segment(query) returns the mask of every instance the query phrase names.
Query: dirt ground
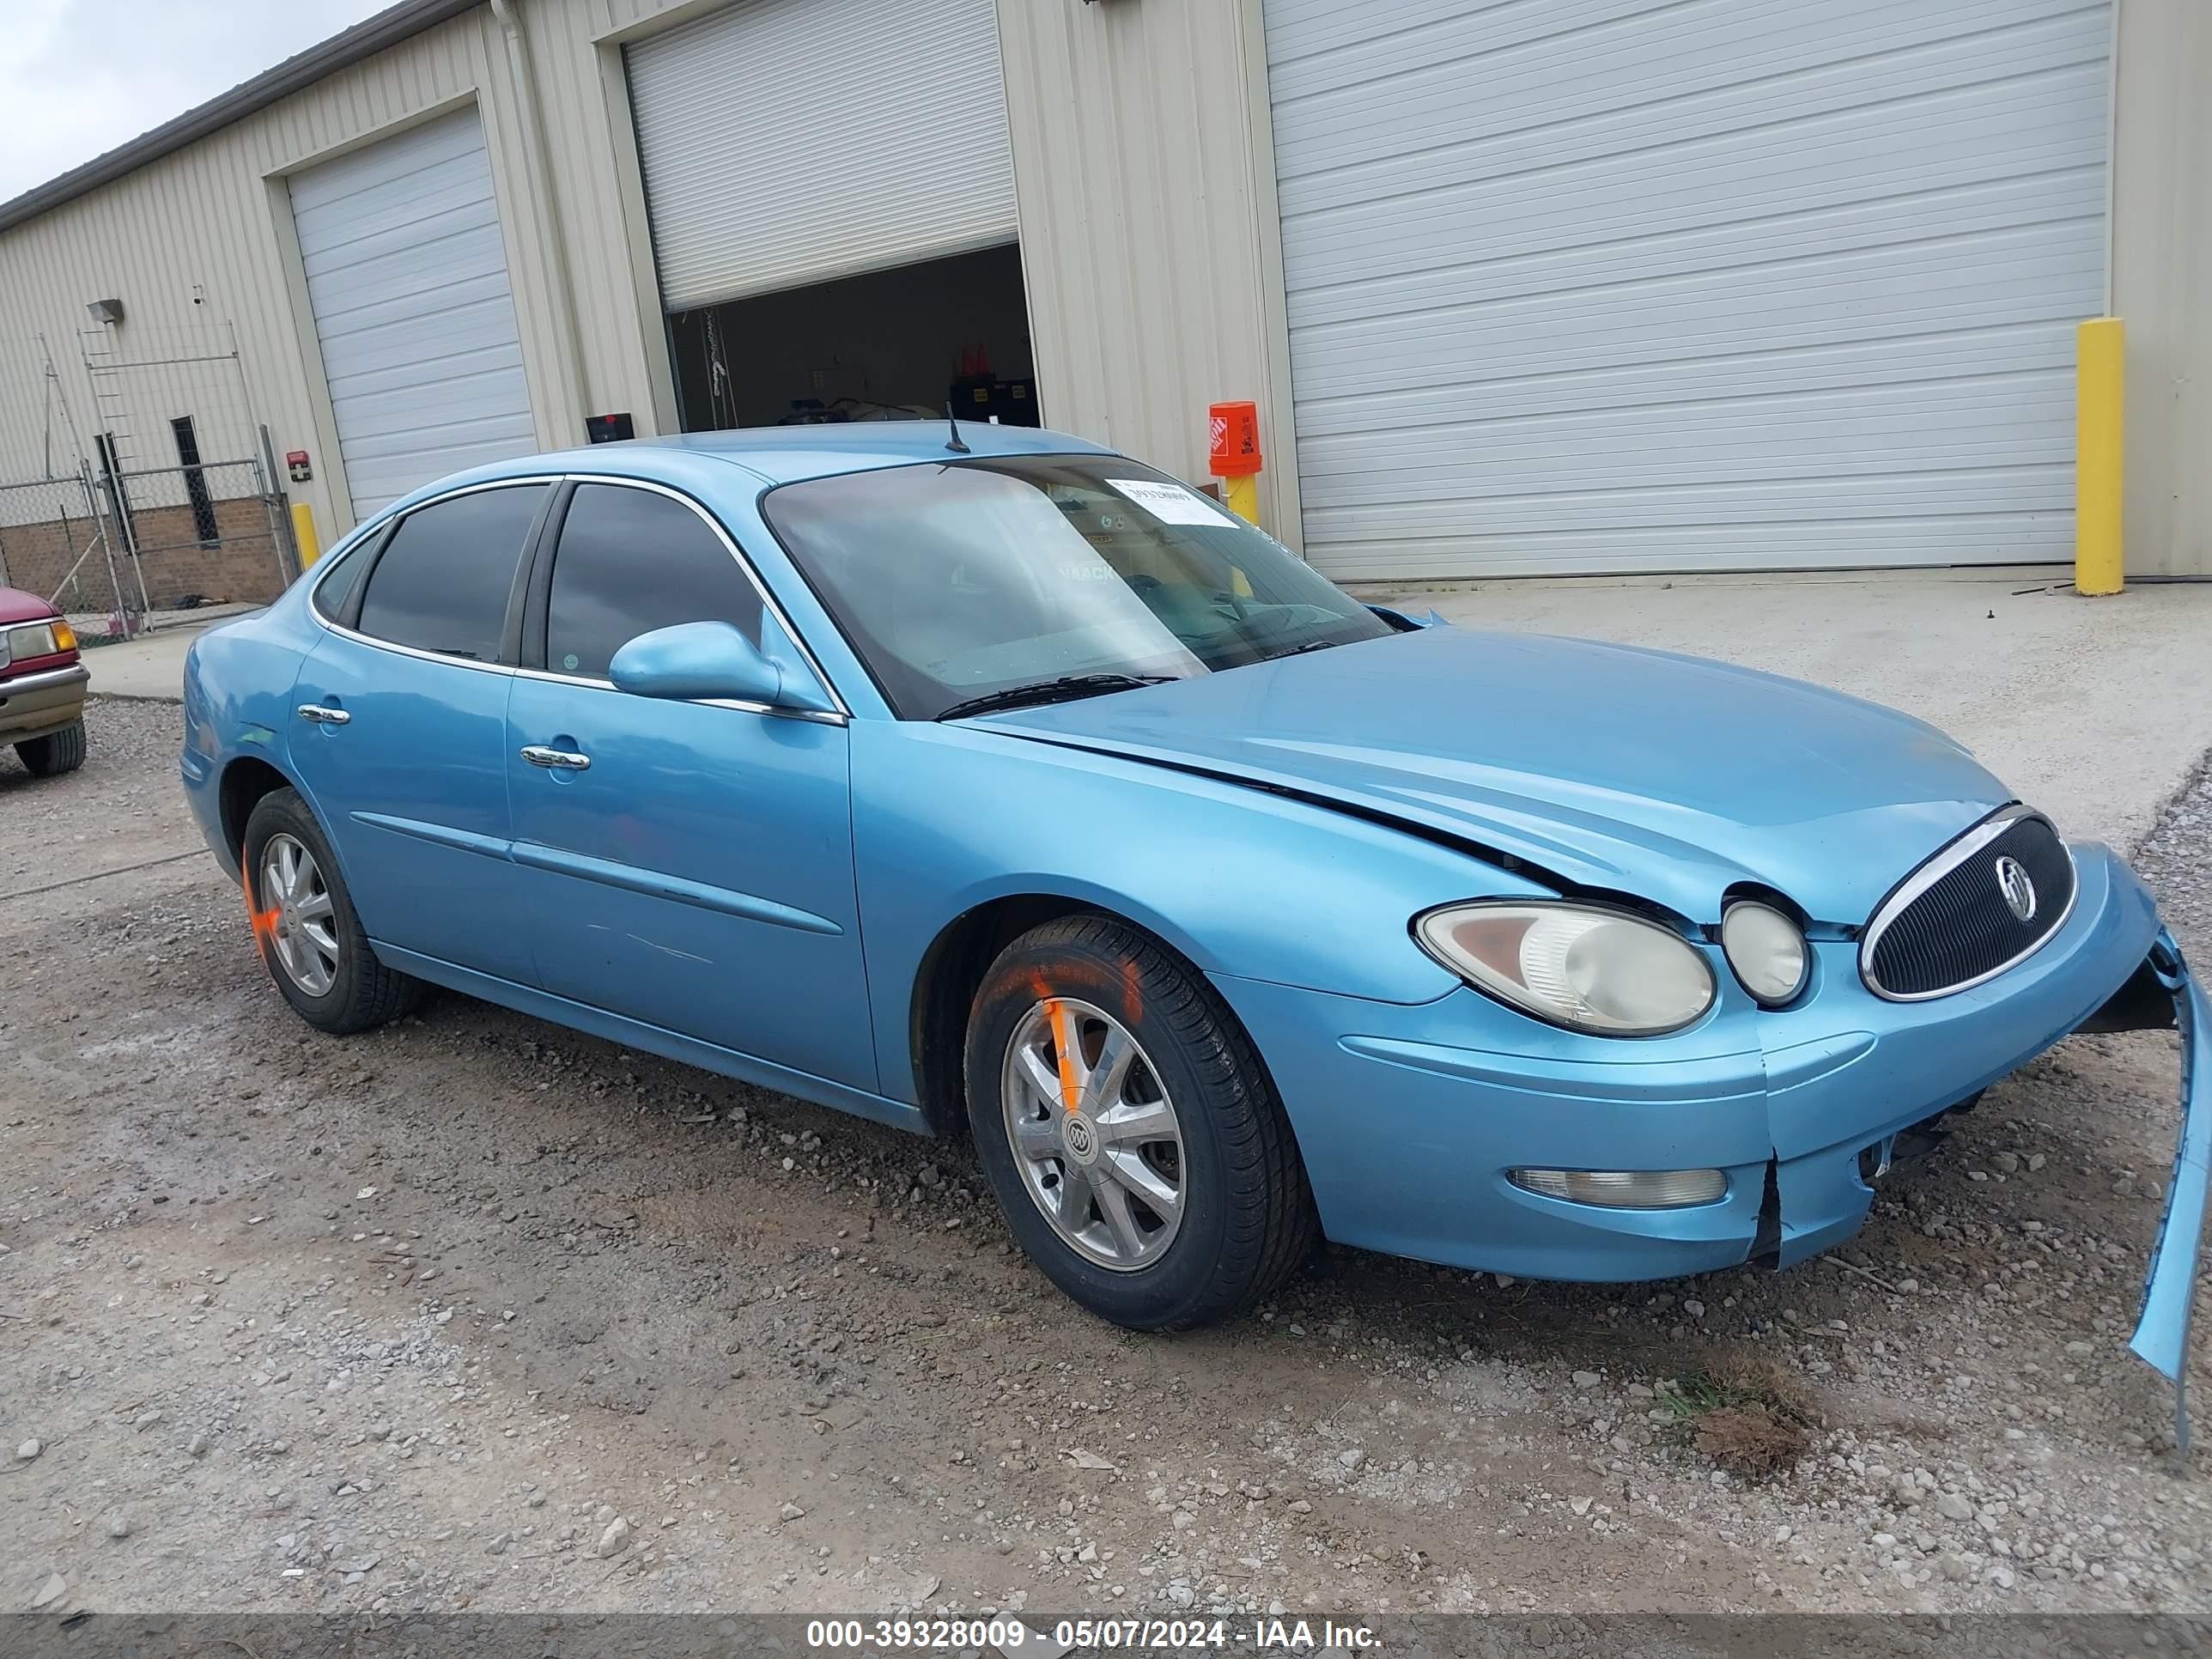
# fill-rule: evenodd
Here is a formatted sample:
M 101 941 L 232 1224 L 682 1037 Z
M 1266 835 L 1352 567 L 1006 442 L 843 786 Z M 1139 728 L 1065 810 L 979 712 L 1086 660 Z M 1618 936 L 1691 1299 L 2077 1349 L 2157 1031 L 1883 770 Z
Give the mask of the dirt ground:
M 2175 1143 L 2176 1046 L 2169 1034 L 2075 1039 L 1994 1090 L 1935 1159 L 1893 1176 L 1863 1234 L 1839 1255 L 1778 1276 L 1748 1270 L 1627 1290 L 1511 1282 L 1339 1251 L 1256 1318 L 1195 1337 L 1137 1338 L 1084 1316 L 1014 1255 L 967 1155 L 448 994 L 381 1034 L 334 1041 L 305 1029 L 264 980 L 234 887 L 200 847 L 177 790 L 174 707 L 97 702 L 85 769 L 42 782 L 0 761 L 0 1609 L 341 1610 L 1269 1612 L 2203 1608 L 2212 1506 L 2173 1460 L 2170 1391 L 2124 1350 Z M 2139 854 L 2185 939 L 2212 957 L 2212 788 L 2199 780 Z

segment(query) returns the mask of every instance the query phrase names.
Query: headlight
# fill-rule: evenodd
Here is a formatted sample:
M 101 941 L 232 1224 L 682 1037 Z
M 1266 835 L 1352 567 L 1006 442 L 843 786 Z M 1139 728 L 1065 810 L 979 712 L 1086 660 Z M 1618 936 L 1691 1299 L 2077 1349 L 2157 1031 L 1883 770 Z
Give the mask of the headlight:
M 66 622 L 58 618 L 13 628 L 5 633 L 6 652 L 0 660 L 22 661 L 76 648 L 75 635 Z
M 1746 901 L 1730 904 L 1724 912 L 1722 930 L 1723 950 L 1735 973 L 1748 992 L 1764 1006 L 1779 1006 L 1794 1000 L 1804 987 L 1811 963 L 1803 933 L 1790 918 L 1771 906 Z
M 1703 953 L 1663 927 L 1620 911 L 1568 903 L 1475 902 L 1431 911 L 1415 920 L 1416 938 L 1432 956 L 1477 987 L 1540 1018 L 1588 1034 L 1620 1036 L 1653 1036 L 1680 1029 L 1700 1017 L 1713 1003 L 1717 985 Z

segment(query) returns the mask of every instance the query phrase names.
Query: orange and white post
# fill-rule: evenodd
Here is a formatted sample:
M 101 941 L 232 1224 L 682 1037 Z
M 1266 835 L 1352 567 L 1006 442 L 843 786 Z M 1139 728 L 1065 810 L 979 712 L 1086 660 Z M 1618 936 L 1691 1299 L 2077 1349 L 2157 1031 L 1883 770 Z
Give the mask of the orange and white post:
M 1223 482 L 1224 500 L 1231 510 L 1251 524 L 1259 524 L 1257 477 L 1262 466 L 1255 402 L 1215 402 L 1209 408 L 1209 471 Z

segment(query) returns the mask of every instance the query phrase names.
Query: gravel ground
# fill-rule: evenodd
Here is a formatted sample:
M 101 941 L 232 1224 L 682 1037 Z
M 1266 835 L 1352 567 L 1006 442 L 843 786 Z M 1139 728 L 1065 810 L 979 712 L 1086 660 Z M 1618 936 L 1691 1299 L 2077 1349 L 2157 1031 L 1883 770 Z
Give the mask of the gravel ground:
M 236 890 L 200 848 L 175 787 L 176 708 L 96 701 L 87 768 L 49 782 L 0 767 L 0 1609 L 368 1610 L 1131 1611 L 2202 1610 L 2212 1507 L 2172 1459 L 2169 1391 L 2124 1350 L 2174 1146 L 2175 1045 L 2168 1034 L 2074 1039 L 1993 1090 L 1934 1160 L 1899 1173 L 1845 1251 L 1779 1276 L 1740 1272 L 1629 1290 L 1529 1285 L 1339 1252 L 1254 1319 L 1185 1339 L 1136 1339 L 1082 1316 L 1014 1255 L 966 1155 L 450 995 L 381 1034 L 332 1041 L 294 1019 L 255 961 Z M 2185 941 L 2212 957 L 2212 783 L 2200 775 L 2141 850 Z

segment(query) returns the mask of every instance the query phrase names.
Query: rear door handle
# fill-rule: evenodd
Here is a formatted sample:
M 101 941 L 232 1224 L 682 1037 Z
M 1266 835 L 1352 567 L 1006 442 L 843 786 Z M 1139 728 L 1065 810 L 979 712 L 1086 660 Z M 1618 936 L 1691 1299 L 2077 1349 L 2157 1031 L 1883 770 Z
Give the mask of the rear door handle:
M 588 769 L 591 763 L 588 756 L 580 752 L 563 750 L 540 745 L 526 745 L 520 750 L 520 757 L 532 764 L 544 769 L 580 770 Z
M 299 717 L 314 723 L 341 726 L 349 722 L 350 714 L 343 708 L 307 703 L 298 706 L 296 712 Z

